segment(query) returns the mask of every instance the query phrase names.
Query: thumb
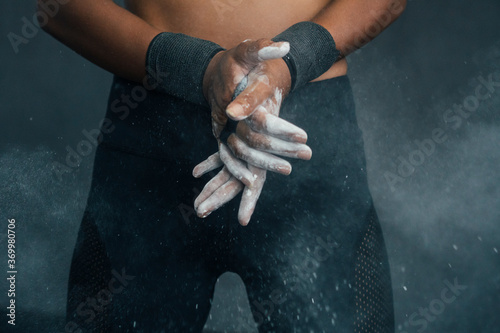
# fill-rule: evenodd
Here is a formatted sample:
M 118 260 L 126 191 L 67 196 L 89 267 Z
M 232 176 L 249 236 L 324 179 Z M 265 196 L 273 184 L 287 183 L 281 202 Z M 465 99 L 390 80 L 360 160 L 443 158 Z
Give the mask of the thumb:
M 275 42 L 270 45 L 264 47 L 260 49 L 257 53 L 259 60 L 262 61 L 274 59 L 278 59 L 284 57 L 290 50 L 290 44 L 287 42 Z
M 258 40 L 248 40 L 240 43 L 236 49 L 236 59 L 242 66 L 247 68 L 247 70 L 251 70 L 260 63 L 267 60 L 283 58 L 290 50 L 290 44 L 287 42 L 274 42 L 268 39 L 260 39 Z

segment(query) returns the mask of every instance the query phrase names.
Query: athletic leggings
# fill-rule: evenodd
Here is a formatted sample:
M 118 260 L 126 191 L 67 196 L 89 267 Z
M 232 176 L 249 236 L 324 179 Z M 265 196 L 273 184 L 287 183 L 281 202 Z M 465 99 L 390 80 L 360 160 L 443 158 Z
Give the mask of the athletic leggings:
M 73 256 L 69 281 L 66 332 L 201 332 L 208 315 L 216 281 L 221 274 L 228 271 L 238 274 L 244 282 L 254 318 L 261 332 L 394 332 L 392 292 L 388 262 L 381 230 L 368 188 L 362 135 L 357 125 L 352 90 L 346 76 L 308 84 L 284 99 L 280 116 L 306 130 L 313 153 L 311 161 L 292 160 L 292 175 L 285 176 L 269 172 L 254 214 L 247 228 L 240 226 L 237 219 L 240 195 L 205 219 L 198 218 L 192 209 L 194 199 L 214 173 L 195 179 L 192 175 L 192 168 L 217 150 L 216 140 L 212 136 L 210 110 L 167 95 L 147 90 L 143 86 L 118 78 L 114 78 L 105 120 L 95 158 L 91 187 Z M 237 323 L 233 332 L 247 332 L 244 323 Z

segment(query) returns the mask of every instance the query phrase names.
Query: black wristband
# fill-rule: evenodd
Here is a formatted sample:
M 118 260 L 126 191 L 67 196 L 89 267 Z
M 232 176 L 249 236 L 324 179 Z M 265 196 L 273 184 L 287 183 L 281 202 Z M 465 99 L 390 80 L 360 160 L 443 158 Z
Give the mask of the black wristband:
M 151 42 L 148 49 L 146 59 L 146 71 L 149 78 L 155 80 L 159 83 L 158 90 L 169 94 L 203 106 L 209 107 L 203 93 L 203 78 L 207 67 L 212 58 L 219 52 L 225 50 L 221 46 L 210 41 L 204 40 L 178 33 L 172 33 L 164 32 L 157 35 Z
M 292 91 L 304 85 L 308 82 L 320 76 L 324 73 L 339 59 L 340 53 L 336 48 L 335 42 L 329 31 L 320 25 L 309 21 L 297 23 L 272 39 L 277 42 L 286 41 L 290 43 L 290 52 L 283 58 L 289 68 L 292 79 Z

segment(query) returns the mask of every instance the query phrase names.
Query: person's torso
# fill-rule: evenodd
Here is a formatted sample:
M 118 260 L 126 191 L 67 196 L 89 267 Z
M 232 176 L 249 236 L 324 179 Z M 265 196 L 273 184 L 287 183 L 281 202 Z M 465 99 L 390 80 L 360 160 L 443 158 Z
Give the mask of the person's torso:
M 198 1 L 188 0 L 125 0 L 127 9 L 161 30 L 185 34 L 215 42 L 225 48 L 232 48 L 244 40 L 248 39 L 271 38 L 298 22 L 311 20 L 331 1 L 327 0 L 221 0 Z M 345 60 L 340 60 L 329 71 L 319 78 L 324 79 L 347 74 L 347 64 Z

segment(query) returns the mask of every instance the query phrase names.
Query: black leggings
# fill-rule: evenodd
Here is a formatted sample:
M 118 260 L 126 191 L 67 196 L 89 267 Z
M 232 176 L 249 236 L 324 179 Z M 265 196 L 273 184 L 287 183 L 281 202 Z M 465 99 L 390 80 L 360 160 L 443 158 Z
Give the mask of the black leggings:
M 205 219 L 197 218 L 192 207 L 194 199 L 211 176 L 194 179 L 190 173 L 195 165 L 217 150 L 217 145 L 211 134 L 210 111 L 170 96 L 149 91 L 116 77 L 111 92 L 102 139 L 96 153 L 91 189 L 71 265 L 67 311 L 67 331 L 140 332 L 201 332 L 207 318 L 217 278 L 226 271 L 237 273 L 245 283 L 254 318 L 262 332 L 394 332 L 391 280 L 384 242 L 367 183 L 362 137 L 356 122 L 351 88 L 347 76 L 305 85 L 284 101 L 280 116 L 306 130 L 314 157 L 309 161 L 292 161 L 293 171 L 289 177 L 269 173 L 250 225 L 243 227 L 237 223 L 239 196 Z M 246 332 L 243 323 L 235 332 Z

